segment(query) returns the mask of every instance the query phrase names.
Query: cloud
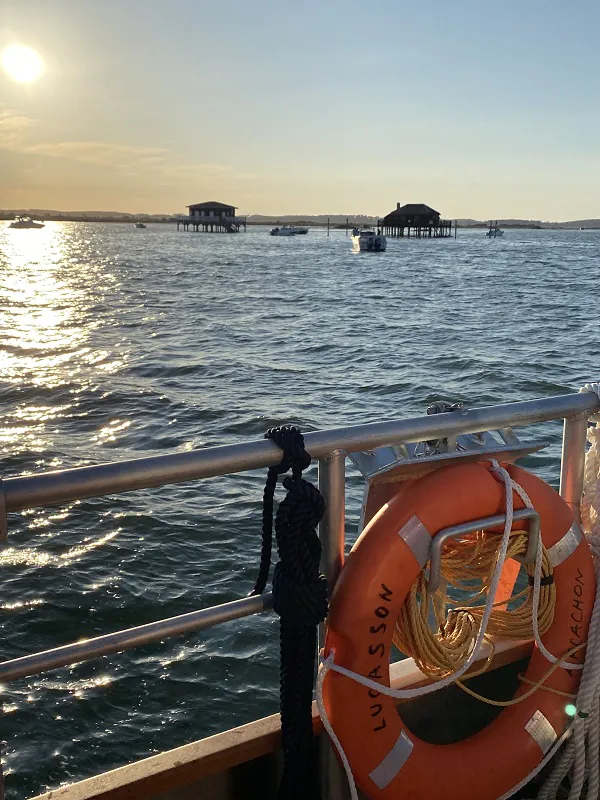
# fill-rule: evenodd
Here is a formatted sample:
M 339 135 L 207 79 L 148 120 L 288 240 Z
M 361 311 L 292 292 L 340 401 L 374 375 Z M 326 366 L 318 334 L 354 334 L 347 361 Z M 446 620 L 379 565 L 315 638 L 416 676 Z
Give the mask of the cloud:
M 0 148 L 7 149 L 18 149 L 19 145 L 23 140 L 32 121 L 25 116 L 11 110 L 5 109 L 0 109 Z
M 31 142 L 31 134 L 35 121 L 11 109 L 0 109 L 0 149 L 5 149 L 25 155 L 67 160 L 78 163 L 107 168 L 127 177 L 150 180 L 159 186 L 178 184 L 183 182 L 198 181 L 213 177 L 247 180 L 255 177 L 247 174 L 236 175 L 231 166 L 217 163 L 183 163 L 172 158 L 168 149 L 97 141 L 51 142 Z
M 154 167 L 163 163 L 167 153 L 164 149 L 133 146 L 92 141 L 77 142 L 42 143 L 22 146 L 21 151 L 29 154 L 46 156 L 54 158 L 65 158 L 82 163 L 87 163 L 110 167 L 122 167 L 129 168 L 133 165 L 137 166 Z

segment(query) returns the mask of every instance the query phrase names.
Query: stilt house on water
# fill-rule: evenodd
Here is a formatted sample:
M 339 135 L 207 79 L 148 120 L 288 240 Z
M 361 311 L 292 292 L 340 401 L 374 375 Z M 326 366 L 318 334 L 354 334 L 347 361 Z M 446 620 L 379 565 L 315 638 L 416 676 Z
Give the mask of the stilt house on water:
M 407 204 L 403 206 L 398 202 L 397 208 L 386 216 L 380 223 L 384 234 L 391 237 L 425 237 L 446 238 L 452 236 L 452 220 L 441 220 L 439 212 L 424 204 Z
M 197 232 L 201 227 L 204 232 L 239 232 L 242 225 L 246 229 L 246 218 L 239 218 L 235 215 L 236 207 L 214 201 L 209 201 L 195 204 L 188 206 L 189 212 L 188 216 L 177 217 L 177 231 L 181 225 L 186 232 L 191 227 Z

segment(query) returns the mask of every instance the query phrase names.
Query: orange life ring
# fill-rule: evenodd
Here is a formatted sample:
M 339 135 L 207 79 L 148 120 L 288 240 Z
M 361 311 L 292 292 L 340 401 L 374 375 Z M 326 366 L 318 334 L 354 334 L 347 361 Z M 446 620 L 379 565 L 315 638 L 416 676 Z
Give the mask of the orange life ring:
M 465 740 L 449 745 L 434 745 L 421 740 L 405 728 L 393 699 L 357 683 L 354 679 L 330 670 L 324 678 L 323 695 L 328 717 L 348 759 L 357 784 L 368 797 L 395 800 L 495 800 L 513 788 L 535 768 L 570 721 L 565 711 L 566 699 L 539 688 L 526 700 L 503 710 L 487 727 Z M 443 528 L 471 520 L 505 513 L 505 488 L 482 462 L 445 467 L 406 485 L 371 520 L 352 549 L 333 593 L 325 647 L 325 657 L 334 649 L 336 664 L 389 687 L 389 659 L 395 621 L 408 591 L 426 562 L 431 538 Z M 595 595 L 595 578 L 590 550 L 568 506 L 550 486 L 521 468 L 504 464 L 510 475 L 528 494 L 541 519 L 542 538 L 553 563 L 557 597 L 554 620 L 541 642 L 555 657 L 563 657 L 575 644 L 585 643 Z M 569 693 L 576 692 L 582 670 L 557 668 L 544 685 Z M 535 683 L 545 675 L 551 665 L 535 646 L 525 677 Z M 566 660 L 581 664 L 585 657 L 583 648 Z M 522 500 L 513 492 L 515 510 L 524 506 Z M 531 688 L 526 684 L 519 693 Z

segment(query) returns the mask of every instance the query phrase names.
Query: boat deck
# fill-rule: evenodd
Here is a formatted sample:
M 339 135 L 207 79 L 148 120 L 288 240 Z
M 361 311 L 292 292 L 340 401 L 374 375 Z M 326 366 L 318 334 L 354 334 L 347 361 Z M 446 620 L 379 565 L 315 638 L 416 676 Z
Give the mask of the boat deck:
M 407 445 L 447 437 L 456 448 L 457 436 L 501 430 L 508 445 L 516 438 L 511 426 L 527 426 L 555 419 L 564 420 L 560 494 L 578 518 L 583 486 L 588 417 L 600 410 L 599 400 L 594 391 L 566 395 L 405 419 L 306 433 L 305 447 L 319 463 L 319 487 L 327 503 L 320 530 L 323 547 L 323 566 L 333 586 L 343 564 L 345 549 L 345 461 L 347 454 L 396 447 L 395 456 L 402 464 L 411 462 Z M 276 798 L 279 769 L 279 716 L 275 715 L 37 796 L 34 800 L 94 800 L 98 798 L 175 800 L 202 797 L 224 800 L 231 798 Z M 0 495 L 0 540 L 8 538 L 8 513 L 45 505 L 130 491 L 271 466 L 280 463 L 281 451 L 273 442 L 264 439 L 239 444 L 4 478 Z M 271 609 L 272 595 L 265 593 L 117 632 L 74 642 L 40 653 L 32 653 L 0 663 L 0 681 L 7 681 L 128 649 Z M 417 736 L 439 742 L 463 739 L 488 723 L 499 710 L 467 697 L 457 686 L 451 686 L 403 704 L 402 718 Z M 518 684 L 519 661 L 529 655 L 530 643 L 498 642 L 492 665 L 486 673 L 472 678 L 472 685 L 488 697 L 497 691 L 512 698 Z M 324 736 L 319 774 L 324 783 L 323 800 L 345 800 L 345 780 Z M 391 666 L 391 684 L 397 688 L 418 686 L 428 681 L 409 658 Z M 417 469 L 438 467 L 434 457 L 418 460 Z M 461 455 L 447 451 L 444 463 Z M 313 713 L 315 731 L 321 733 L 320 722 Z M 452 727 L 440 722 L 452 719 Z

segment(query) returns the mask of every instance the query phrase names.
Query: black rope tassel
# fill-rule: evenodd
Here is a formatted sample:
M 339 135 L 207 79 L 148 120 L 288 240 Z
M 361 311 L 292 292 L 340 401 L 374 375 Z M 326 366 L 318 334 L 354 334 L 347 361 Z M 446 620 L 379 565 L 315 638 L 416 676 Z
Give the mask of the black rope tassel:
M 283 773 L 278 796 L 280 800 L 313 800 L 319 796 L 311 711 L 317 640 L 317 626 L 327 616 L 327 584 L 325 576 L 319 573 L 321 546 L 316 529 L 324 514 L 325 503 L 318 489 L 301 477 L 302 471 L 310 465 L 311 459 L 305 448 L 301 431 L 291 425 L 268 430 L 264 437 L 272 440 L 284 451 L 280 466 L 269 468 L 263 501 L 263 533 L 260 569 L 254 592 L 263 593 L 268 577 L 271 555 L 273 499 L 277 476 L 291 469 L 292 474 L 282 481 L 287 494 L 277 509 L 275 529 L 279 559 L 273 575 L 273 606 L 280 619 L 280 706 L 284 762 Z

